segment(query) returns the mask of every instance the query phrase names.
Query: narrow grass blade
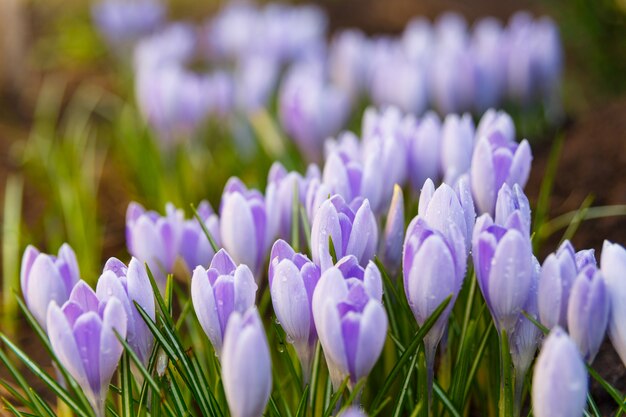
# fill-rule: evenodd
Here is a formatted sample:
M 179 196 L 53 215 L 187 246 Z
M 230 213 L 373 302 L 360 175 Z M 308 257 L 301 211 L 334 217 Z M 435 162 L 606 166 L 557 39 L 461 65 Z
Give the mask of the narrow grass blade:
M 594 200 L 594 198 L 592 195 L 588 195 L 583 202 L 579 208 L 577 213 L 572 219 L 572 220 L 565 231 L 561 239 L 561 243 L 566 240 L 571 240 L 574 235 L 578 229 L 580 225 L 585 218 L 587 212 Z
M 192 203 L 190 206 L 192 210 L 194 216 L 200 225 L 212 248 L 215 254 L 216 253 L 217 253 L 220 249 L 216 242 L 214 238 L 208 229 L 205 223 L 200 216 L 196 208 Z
M 10 333 L 13 333 L 17 309 L 17 305 L 12 290 L 20 288 L 19 273 L 19 258 L 21 215 L 22 205 L 23 181 L 21 177 L 10 175 L 6 183 L 2 231 L 2 259 L 3 267 L 2 292 L 2 316 L 3 328 Z
M 349 377 L 346 377 L 335 393 L 331 397 L 329 402 L 323 415 L 325 417 L 330 417 L 334 410 L 336 405 L 343 394 L 346 388 L 349 381 Z
M 409 388 L 410 381 L 414 370 L 416 366 L 418 355 L 414 355 L 409 366 L 409 370 L 406 375 L 403 384 L 402 388 L 400 392 L 400 395 L 397 400 L 396 405 L 393 412 L 393 417 L 398 417 L 401 415 L 404 404 L 405 397 Z
M 135 415 L 132 405 L 132 397 L 133 387 L 132 376 L 130 368 L 130 362 L 128 350 L 123 353 L 120 366 L 121 392 L 122 390 L 122 417 L 134 417 Z
M 435 394 L 441 401 L 445 408 L 449 412 L 451 416 L 456 417 L 462 417 L 461 413 L 457 410 L 454 404 L 445 391 L 439 384 L 437 381 L 434 381 L 433 388 Z
M 310 388 L 310 384 L 306 384 L 305 388 L 298 406 L 296 414 L 296 417 L 304 417 L 306 413 L 306 406 Z

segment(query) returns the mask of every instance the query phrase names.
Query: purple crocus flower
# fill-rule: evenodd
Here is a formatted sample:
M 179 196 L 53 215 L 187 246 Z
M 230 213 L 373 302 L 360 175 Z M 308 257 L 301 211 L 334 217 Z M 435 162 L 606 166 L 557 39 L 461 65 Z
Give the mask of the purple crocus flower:
M 481 213 L 494 214 L 497 193 L 505 182 L 510 186 L 518 183 L 523 189 L 528 179 L 532 158 L 530 146 L 525 139 L 519 144 L 506 138 L 505 133 L 496 131 L 487 136 L 478 137 L 471 163 L 471 184 L 475 203 Z
M 470 51 L 474 65 L 476 79 L 474 95 L 475 109 L 481 113 L 491 107 L 496 106 L 500 103 L 505 90 L 506 62 L 506 53 L 503 40 L 504 32 L 500 22 L 493 18 L 486 18 L 480 20 L 475 24 L 470 43 Z
M 621 245 L 605 241 L 603 245 L 601 256 L 601 268 L 605 281 L 610 300 L 611 308 L 608 333 L 612 343 L 621 358 L 622 362 L 626 364 L 626 322 L 624 318 L 626 314 L 626 250 Z
M 53 352 L 61 364 L 76 381 L 82 389 L 98 417 L 105 416 L 104 404 L 110 381 L 121 357 L 124 348 L 115 335 L 116 331 L 122 338 L 127 336 L 127 318 L 123 304 L 119 299 L 112 297 L 106 301 L 99 300 L 94 291 L 83 281 L 79 281 L 73 289 L 68 301 L 60 308 L 55 301 L 49 305 L 47 316 L 47 332 Z
M 262 108 L 267 106 L 275 88 L 279 74 L 279 64 L 274 57 L 267 54 L 254 54 L 243 57 L 238 63 L 235 75 L 235 101 L 237 107 L 247 113 L 253 113 Z
M 327 82 L 321 65 L 309 64 L 299 64 L 291 68 L 285 77 L 279 91 L 279 110 L 281 123 L 287 133 L 293 138 L 306 160 L 314 162 L 321 160 L 322 154 L 323 142 L 326 138 L 335 134 L 341 129 L 347 119 L 350 109 L 350 102 L 348 94 Z
M 381 303 L 382 291 L 382 283 L 380 279 L 380 273 L 372 263 L 363 271 L 352 256 L 339 262 L 337 267 L 332 267 L 323 273 L 313 295 L 313 314 L 320 341 L 325 355 L 333 385 L 336 389 L 341 384 L 345 377 L 350 376 L 350 385 L 354 386 L 357 381 L 367 376 L 380 356 L 386 338 L 387 322 L 387 315 Z
M 331 80 L 340 88 L 345 91 L 354 99 L 358 98 L 362 93 L 366 85 L 367 75 L 367 61 L 369 44 L 366 37 L 361 31 L 354 29 L 343 30 L 334 35 L 329 48 L 329 71 Z
M 224 339 L 224 348 L 221 362 L 222 366 L 222 379 L 225 393 L 232 417 L 257 417 L 262 415 L 268 401 L 272 387 L 271 357 L 268 343 L 261 319 L 256 308 L 252 307 L 243 312 L 235 311 L 229 320 Z
M 275 162 L 269 170 L 267 185 L 265 195 L 269 225 L 268 230 L 274 231 L 272 238 L 291 239 L 292 231 L 292 217 L 294 209 L 294 194 L 297 193 L 297 204 L 306 205 L 306 195 L 311 181 L 315 179 L 319 180 L 321 176 L 319 169 L 316 165 L 310 165 L 304 177 L 295 171 L 288 172 L 280 162 Z
M 30 244 L 23 253 L 20 276 L 21 288 L 25 303 L 39 324 L 45 329 L 48 306 L 53 301 L 60 305 L 67 301 L 73 288 L 80 279 L 80 275 L 75 253 L 68 244 L 63 244 L 60 248 L 57 256 L 48 255 L 40 252 Z
M 320 277 L 320 269 L 304 255 L 296 252 L 284 240 L 278 240 L 272 247 L 268 277 L 274 311 L 278 320 L 285 331 L 288 341 L 293 344 L 301 363 L 305 381 L 308 382 L 317 336 L 311 305 L 314 290 Z
M 532 410 L 534 415 L 538 417 L 581 417 L 584 411 L 588 387 L 588 378 L 584 363 L 576 345 L 561 328 L 555 327 L 545 341 L 536 361 L 532 384 Z
M 473 108 L 475 89 L 476 70 L 473 56 L 465 40 L 457 42 L 441 41 L 437 44 L 437 49 L 429 68 L 429 83 L 431 99 L 440 114 L 449 114 L 457 112 L 469 111 Z
M 96 288 L 96 295 L 101 302 L 105 302 L 114 297 L 122 303 L 128 320 L 126 340 L 141 361 L 146 365 L 148 361 L 154 341 L 154 337 L 133 302 L 137 302 L 154 322 L 155 318 L 155 309 L 154 294 L 144 265 L 134 257 L 127 266 L 116 258 L 110 258 L 106 263 L 102 274 L 98 280 Z
M 257 289 L 257 285 L 250 269 L 245 265 L 237 265 L 225 250 L 221 249 L 214 257 L 208 269 L 198 266 L 194 271 L 191 283 L 191 295 L 193 306 L 201 326 L 211 342 L 217 354 L 221 355 L 223 351 L 224 335 L 231 316 L 235 311 L 242 313 L 254 305 Z
M 270 240 L 276 232 L 269 229 L 269 225 L 266 202 L 262 194 L 257 190 L 247 188 L 238 178 L 234 177 L 228 180 L 223 192 L 220 213 L 220 233 L 223 246 L 237 263 L 244 264 L 250 267 L 258 281 L 269 246 Z
M 485 300 L 499 332 L 505 329 L 509 337 L 513 331 L 532 288 L 533 278 L 533 268 L 532 249 L 530 238 L 522 228 L 520 219 L 521 215 L 518 211 L 505 226 L 496 225 L 488 214 L 479 217 L 475 225 L 472 243 L 472 253 L 478 282 Z
M 457 184 L 456 191 L 446 184 L 441 184 L 436 190 L 431 179 L 427 179 L 422 188 L 419 201 L 418 211 L 418 215 L 426 221 L 430 227 L 442 233 L 448 240 L 453 239 L 450 230 L 453 226 L 460 232 L 465 245 L 466 253 L 469 252 L 471 241 L 471 235 L 473 230 L 475 219 L 475 212 L 468 185 L 466 178 L 462 178 Z
M 595 256 L 595 249 L 584 249 L 586 250 L 581 250 L 576 253 L 575 257 L 576 261 L 577 269 L 579 271 L 583 270 L 586 266 L 591 265 L 597 267 L 597 262 Z
M 367 417 L 367 414 L 360 408 L 355 406 L 351 406 L 339 414 L 338 417 Z
M 395 184 L 392 200 L 387 215 L 385 226 L 380 244 L 381 259 L 385 266 L 394 277 L 400 267 L 402 247 L 404 239 L 404 227 L 405 223 L 404 206 L 404 199 L 402 189 L 399 185 Z
M 528 199 L 519 184 L 515 184 L 511 187 L 506 183 L 504 183 L 498 192 L 495 209 L 495 216 L 494 220 L 497 225 L 502 225 L 506 224 L 509 218 L 514 212 L 519 211 L 522 215 L 523 222 L 526 233 L 530 235 L 531 215 L 530 205 Z
M 313 220 L 311 235 L 311 249 L 313 261 L 324 271 L 333 266 L 333 262 L 329 246 L 329 238 L 332 238 L 337 260 L 347 255 L 354 255 L 361 265 L 366 265 L 374 256 L 378 240 L 378 227 L 373 213 L 370 208 L 368 200 L 354 200 L 349 206 L 341 196 L 334 195 L 320 206 Z
M 185 220 L 183 211 L 175 208 L 172 204 L 166 204 L 166 215 L 162 216 L 153 211 L 147 211 L 139 204 L 134 202 L 129 204 L 126 215 L 126 235 L 127 247 L 130 254 L 142 262 L 147 263 L 159 287 L 160 291 L 164 291 L 167 273 L 176 273 L 179 265 L 184 275 L 188 275 L 197 265 L 208 265 L 214 253 L 210 244 L 199 223 L 195 219 Z M 219 243 L 219 222 L 208 202 L 201 202 L 197 210 L 214 239 Z
M 592 363 L 604 338 L 609 321 L 610 301 L 602 274 L 594 265 L 587 265 L 578 275 L 574 281 L 571 289 L 567 312 L 568 330 L 573 341 L 577 344 L 583 357 L 588 363 Z
M 511 142 L 515 141 L 515 126 L 513 120 L 509 114 L 501 110 L 489 109 L 481 117 L 476 129 L 476 138 L 484 137 L 488 137 L 497 132 L 498 132 Z
M 543 325 L 548 328 L 552 328 L 558 325 L 563 328 L 567 328 L 567 315 L 571 289 L 578 272 L 576 265 L 574 248 L 569 241 L 564 241 L 559 248 L 556 253 L 549 255 L 544 261 L 541 272 L 538 290 L 538 300 L 539 316 Z
M 436 182 L 442 177 L 441 158 L 441 122 L 439 116 L 433 112 L 427 112 L 418 122 L 409 138 L 408 151 L 408 175 L 414 188 L 417 189 L 429 178 Z
M 120 0 L 101 0 L 93 5 L 92 10 L 93 19 L 97 27 L 100 32 L 112 46 L 120 48 L 123 47 L 129 47 L 143 36 L 147 35 L 159 26 L 163 21 L 165 14 L 165 9 L 162 3 L 157 0 L 136 0 L 132 1 Z
M 322 181 L 336 194 L 340 195 L 347 201 L 351 201 L 362 195 L 363 167 L 361 163 L 341 148 L 336 151 L 329 154 L 325 163 L 322 175 Z M 346 138 L 354 137 L 352 134 L 344 134 L 341 139 Z M 345 143 L 348 142 L 344 140 L 339 143 Z
M 441 161 L 444 178 L 444 182 L 453 186 L 458 178 L 464 174 L 469 172 L 472 161 L 472 152 L 474 148 L 474 124 L 470 115 L 466 114 L 461 116 L 454 114 L 448 114 L 444 120 L 441 131 Z
M 425 220 L 418 216 L 411 223 L 408 228 L 403 251 L 403 271 L 405 292 L 410 307 L 418 324 L 422 326 L 435 310 L 450 294 L 452 299 L 433 327 L 424 338 L 426 359 L 429 375 L 429 384 L 432 383 L 432 376 L 435 352 L 446 327 L 448 319 L 463 282 L 467 264 L 467 254 L 461 232 L 457 226 L 452 221 L 448 232 L 448 236 L 430 227 Z

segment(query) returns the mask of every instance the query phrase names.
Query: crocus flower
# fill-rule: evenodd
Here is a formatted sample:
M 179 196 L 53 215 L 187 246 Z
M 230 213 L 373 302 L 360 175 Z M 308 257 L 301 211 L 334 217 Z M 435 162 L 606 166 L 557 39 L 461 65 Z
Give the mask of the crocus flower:
M 475 218 L 475 212 L 467 181 L 465 178 L 457 184 L 457 192 L 445 183 L 441 184 L 436 190 L 431 179 L 427 179 L 422 188 L 420 195 L 418 210 L 418 215 L 425 220 L 429 227 L 439 231 L 450 241 L 453 237 L 450 230 L 454 226 L 460 233 L 465 244 L 465 248 L 468 252 L 471 244 L 471 234 L 474 226 Z
M 328 137 L 337 133 L 345 123 L 349 114 L 350 102 L 347 93 L 339 89 L 327 81 L 320 65 L 301 64 L 292 67 L 285 77 L 279 90 L 279 110 L 281 123 L 285 130 L 294 140 L 307 160 L 313 162 L 319 161 L 322 155 L 323 141 Z
M 350 207 L 340 195 L 334 195 L 320 206 L 313 220 L 311 235 L 311 249 L 313 261 L 324 271 L 333 266 L 333 262 L 329 245 L 329 239 L 331 237 L 337 260 L 347 255 L 354 255 L 362 266 L 372 259 L 378 242 L 378 227 L 373 213 L 370 208 L 368 200 L 355 200 Z
M 230 318 L 234 312 L 242 313 L 254 305 L 256 296 L 257 286 L 251 271 L 246 265 L 237 265 L 225 250 L 221 249 L 214 257 L 208 269 L 198 266 L 194 271 L 191 283 L 191 295 L 193 306 L 201 326 L 211 342 L 217 354 L 221 355 L 223 351 L 224 336 Z
M 533 267 L 532 250 L 530 238 L 520 225 L 521 221 L 513 219 L 522 217 L 518 211 L 511 219 L 510 223 L 504 226 L 496 225 L 488 214 L 479 217 L 474 228 L 472 253 L 478 282 L 485 300 L 499 331 L 506 330 L 507 334 L 511 335 L 532 288 Z
M 475 24 L 470 43 L 470 51 L 475 70 L 475 74 L 476 78 L 474 96 L 475 108 L 480 114 L 489 108 L 499 104 L 505 91 L 506 59 L 506 53 L 503 40 L 504 36 L 504 32 L 500 23 L 495 18 L 486 18 L 480 20 Z
M 622 318 L 626 317 L 626 274 L 626 250 L 621 245 L 605 241 L 602 249 L 601 258 L 601 268 L 605 281 L 610 300 L 611 308 L 608 333 L 611 341 L 623 363 L 626 363 L 626 321 Z
M 338 194 L 347 201 L 351 201 L 362 194 L 363 167 L 359 160 L 352 158 L 348 153 L 343 150 L 339 150 L 329 154 L 326 160 L 322 174 L 322 180 L 333 192 L 333 194 Z M 353 134 L 342 135 L 342 138 L 353 137 Z M 328 194 L 324 197 L 328 198 Z
M 126 340 L 141 361 L 147 365 L 154 341 L 154 337 L 134 304 L 136 301 L 154 322 L 155 318 L 155 309 L 154 294 L 144 265 L 140 261 L 133 257 L 127 266 L 116 258 L 111 258 L 106 262 L 103 272 L 98 281 L 96 288 L 96 295 L 101 302 L 105 302 L 114 297 L 122 303 L 128 320 Z
M 250 308 L 242 313 L 238 311 L 233 313 L 226 329 L 224 340 L 224 349 L 221 362 L 222 366 L 222 378 L 224 389 L 232 417 L 257 417 L 262 415 L 268 401 L 272 387 L 272 381 L 271 360 L 268 342 L 258 311 L 254 308 Z
M 338 417 L 367 417 L 367 414 L 361 409 L 355 406 L 351 406 L 339 414 Z
M 583 357 L 588 363 L 592 363 L 604 338 L 609 321 L 610 303 L 602 273 L 593 265 L 588 265 L 578 274 L 572 285 L 569 300 L 567 313 L 568 329 L 571 338 L 578 346 Z
M 165 13 L 165 9 L 162 3 L 157 0 L 136 0 L 132 1 L 120 0 L 101 0 L 94 4 L 92 8 L 92 13 L 93 19 L 98 29 L 110 44 L 115 47 L 129 47 L 141 37 L 147 35 L 155 29 L 162 23 Z
M 435 106 L 442 115 L 471 110 L 474 102 L 475 90 L 476 69 L 472 53 L 465 41 L 461 42 L 439 42 L 429 70 L 429 78 L 430 96 Z
M 419 121 L 412 134 L 409 138 L 408 153 L 408 175 L 414 188 L 417 189 L 429 178 L 436 182 L 442 177 L 441 168 L 441 122 L 439 116 L 433 112 L 427 112 Z
M 587 249 L 583 250 L 577 251 L 575 256 L 577 269 L 579 271 L 583 270 L 586 266 L 591 265 L 597 267 L 597 262 L 595 256 L 595 249 Z
M 472 152 L 474 148 L 474 125 L 471 117 L 468 113 L 461 116 L 454 114 L 448 114 L 444 120 L 441 131 L 441 160 L 444 178 L 444 182 L 453 186 L 460 176 L 470 171 L 470 167 L 472 162 Z
M 48 255 L 40 252 L 30 244 L 23 253 L 20 276 L 21 288 L 25 303 L 39 324 L 45 329 L 48 306 L 53 301 L 60 305 L 67 301 L 74 286 L 79 280 L 79 269 L 74 251 L 68 244 L 63 244 L 60 248 L 57 256 Z
M 284 240 L 278 240 L 272 247 L 268 277 L 274 311 L 278 320 L 285 331 L 288 341 L 293 344 L 300 360 L 306 381 L 310 373 L 311 362 L 317 340 L 317 334 L 313 318 L 311 304 L 314 290 L 320 277 L 320 269 L 304 255 L 296 252 Z
M 257 190 L 249 190 L 238 178 L 232 177 L 227 183 L 223 191 L 220 213 L 220 233 L 223 246 L 236 262 L 249 266 L 257 278 L 261 279 L 259 274 L 265 260 L 270 238 L 274 235 L 274 231 L 268 230 L 268 218 L 265 200 L 262 194 Z
M 481 117 L 476 129 L 476 138 L 492 136 L 491 135 L 496 132 L 500 132 L 504 137 L 510 141 L 515 141 L 515 126 L 513 120 L 509 114 L 502 110 L 488 109 Z
M 433 327 L 424 338 L 426 359 L 430 379 L 432 377 L 434 358 L 437 346 L 443 335 L 451 311 L 462 285 L 465 274 L 467 262 L 467 255 L 462 235 L 457 226 L 452 222 L 449 232 L 449 237 L 431 228 L 419 215 L 411 223 L 408 228 L 403 251 L 403 271 L 405 292 L 410 307 L 418 324 L 422 326 L 435 310 L 449 295 L 453 297 Z
M 567 328 L 567 314 L 571 288 L 578 272 L 576 265 L 574 248 L 569 241 L 564 241 L 555 254 L 550 254 L 544 261 L 541 272 L 538 291 L 538 299 L 539 315 L 542 324 L 548 328 L 552 328 L 558 325 L 563 328 Z
M 381 275 L 371 263 L 365 271 L 363 277 L 354 277 L 363 271 L 353 259 L 348 259 L 337 267 L 332 267 L 323 273 L 313 295 L 313 314 L 320 342 L 324 351 L 333 385 L 336 389 L 348 375 L 350 378 L 350 385 L 354 386 L 357 381 L 367 376 L 380 356 L 386 338 L 387 316 L 381 303 L 382 291 L 382 284 L 379 279 Z M 371 278 L 377 274 L 378 280 Z
M 504 183 L 498 192 L 495 209 L 495 216 L 494 220 L 496 224 L 502 225 L 506 224 L 512 213 L 519 210 L 522 215 L 523 224 L 527 234 L 530 234 L 531 218 L 531 213 L 529 201 L 519 184 L 514 184 L 512 187 L 505 183 Z
M 532 157 L 530 146 L 525 139 L 519 144 L 506 138 L 504 133 L 496 131 L 487 136 L 478 137 L 471 161 L 471 184 L 476 205 L 480 212 L 494 214 L 497 193 L 505 182 L 510 186 L 518 184 L 523 188 L 527 181 L 530 170 Z
M 368 42 L 366 37 L 361 31 L 354 29 L 343 30 L 334 35 L 329 48 L 329 72 L 331 80 L 340 88 L 347 92 L 354 99 L 358 98 L 361 94 L 366 84 L 367 70 Z
M 110 381 L 121 357 L 123 347 L 114 332 L 125 338 L 127 334 L 127 318 L 123 304 L 119 299 L 112 297 L 106 301 L 99 300 L 94 291 L 83 281 L 79 281 L 73 289 L 68 301 L 60 308 L 55 301 L 49 305 L 47 316 L 47 332 L 53 352 L 61 364 L 76 381 L 83 390 L 97 416 L 105 416 L 104 404 Z
M 404 226 L 405 222 L 404 209 L 404 199 L 401 187 L 397 183 L 394 187 L 393 197 L 387 215 L 383 237 L 381 240 L 381 247 L 380 251 L 382 260 L 385 266 L 394 276 L 401 264 L 401 255 L 404 238 Z
M 576 345 L 561 328 L 555 327 L 546 339 L 536 361 L 532 384 L 532 410 L 534 415 L 538 417 L 582 417 L 584 410 L 588 387 L 588 378 L 584 363 Z
M 164 291 L 167 273 L 175 273 L 179 264 L 185 274 L 189 274 L 197 265 L 208 265 L 214 253 L 212 248 L 200 224 L 195 219 L 185 220 L 183 211 L 175 208 L 172 204 L 166 204 L 166 215 L 162 216 L 153 211 L 147 211 L 139 204 L 134 202 L 129 204 L 126 215 L 126 237 L 127 247 L 130 254 L 142 262 L 147 263 L 159 287 L 160 291 Z M 199 215 L 203 219 L 208 230 L 219 245 L 219 221 L 208 203 L 202 201 L 197 210 Z

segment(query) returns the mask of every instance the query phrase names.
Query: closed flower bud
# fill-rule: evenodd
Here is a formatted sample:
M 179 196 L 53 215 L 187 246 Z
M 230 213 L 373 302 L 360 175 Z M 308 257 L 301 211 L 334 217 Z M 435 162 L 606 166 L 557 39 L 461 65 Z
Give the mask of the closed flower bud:
M 484 113 L 481 118 L 476 129 L 476 138 L 491 136 L 493 133 L 498 132 L 511 142 L 515 141 L 515 126 L 513 120 L 509 114 L 504 111 L 491 108 Z
M 262 415 L 266 407 L 272 388 L 271 358 L 268 343 L 261 319 L 256 308 L 250 308 L 243 312 L 234 312 L 227 326 L 224 341 L 224 349 L 221 362 L 222 366 L 221 371 L 224 390 L 232 417 L 257 417 Z
M 494 215 L 497 193 L 505 182 L 511 187 L 515 184 L 519 184 L 523 188 L 528 180 L 532 158 L 530 146 L 526 140 L 518 144 L 508 139 L 504 132 L 496 131 L 487 136 L 478 137 L 471 161 L 471 182 L 474 199 L 479 212 Z
M 387 216 L 383 237 L 381 241 L 381 258 L 385 266 L 394 276 L 400 267 L 401 261 L 402 246 L 404 239 L 405 224 L 404 207 L 404 199 L 401 187 L 397 183 L 394 187 L 394 192 Z
M 563 328 L 567 328 L 567 314 L 571 288 L 578 272 L 576 266 L 574 249 L 569 241 L 564 241 L 555 254 L 550 254 L 543 263 L 540 278 L 538 292 L 538 298 L 539 316 L 543 325 L 548 328 L 552 328 L 558 325 Z
M 317 340 L 317 334 L 312 313 L 312 299 L 315 288 L 320 277 L 320 269 L 303 254 L 297 253 L 283 240 L 277 240 L 273 246 L 270 257 L 270 263 L 268 276 L 273 307 L 278 320 L 285 331 L 288 341 L 294 345 L 302 366 L 303 372 L 307 380 L 310 373 L 311 362 Z
M 449 238 L 437 230 L 430 228 L 426 221 L 418 216 L 409 225 L 403 251 L 403 264 L 404 286 L 407 300 L 417 322 L 421 327 L 435 310 L 449 295 L 453 297 L 446 308 L 424 339 L 427 365 L 432 367 L 437 346 L 445 330 L 449 316 L 462 285 L 466 271 L 467 257 L 462 236 L 456 225 L 451 225 Z
M 272 231 L 268 230 L 268 219 L 265 199 L 258 190 L 248 190 L 238 178 L 231 178 L 226 185 L 222 197 L 220 213 L 220 233 L 223 246 L 233 258 L 235 262 L 247 265 L 252 271 L 257 279 L 260 280 L 260 272 L 265 260 Z
M 341 151 L 337 152 L 333 152 L 327 157 L 322 174 L 322 180 L 324 184 L 332 190 L 332 194 L 337 194 L 347 201 L 351 201 L 362 194 L 363 167 L 360 161 L 352 159 L 346 152 Z M 328 198 L 328 194 L 324 197 Z
M 416 189 L 421 186 L 429 178 L 434 181 L 438 181 L 442 177 L 441 158 L 441 122 L 439 116 L 433 112 L 427 112 L 419 121 L 409 137 L 408 152 L 408 175 L 414 188 Z
M 350 376 L 350 386 L 354 386 L 359 380 L 367 376 L 377 361 L 382 351 L 386 337 L 387 325 L 387 316 L 378 294 L 374 294 L 370 282 L 373 265 L 365 270 L 363 280 L 356 277 L 347 278 L 359 270 L 356 262 L 350 261 L 338 268 L 332 267 L 323 273 L 313 295 L 313 314 L 320 342 L 323 348 L 333 385 L 336 390 L 346 377 Z
M 47 331 L 54 355 L 82 389 L 98 417 L 103 417 L 105 400 L 109 384 L 123 352 L 123 346 L 117 338 L 115 332 L 124 338 L 127 334 L 127 318 L 123 304 L 119 299 L 112 297 L 106 301 L 99 300 L 93 290 L 83 281 L 79 281 L 73 289 L 68 301 L 61 308 L 54 302 L 50 304 L 47 314 Z
M 609 295 L 606 290 L 605 283 L 601 272 L 594 265 L 587 265 L 578 275 L 573 283 L 570 294 L 567 313 L 568 329 L 571 338 L 578 346 L 583 357 L 588 363 L 592 363 L 604 338 L 609 320 L 610 304 Z
M 208 269 L 198 266 L 194 271 L 191 283 L 191 296 L 194 309 L 202 328 L 211 342 L 217 354 L 221 354 L 224 341 L 224 336 L 227 325 L 232 313 L 236 311 L 242 313 L 254 305 L 256 293 L 258 287 L 250 270 L 246 265 L 237 265 L 225 250 L 221 249 L 214 257 Z
M 576 345 L 561 328 L 555 327 L 545 341 L 536 361 L 532 383 L 532 410 L 534 415 L 538 417 L 581 417 L 584 411 L 588 389 L 588 378 L 584 363 Z
M 622 362 L 626 364 L 626 322 L 624 318 L 626 314 L 626 251 L 623 246 L 605 241 L 602 249 L 601 258 L 601 268 L 605 281 L 610 300 L 611 308 L 608 331 L 610 339 Z
M 317 211 L 312 223 L 311 240 L 311 249 L 313 261 L 324 271 L 333 265 L 329 244 L 329 237 L 332 240 L 337 260 L 347 255 L 354 255 L 362 266 L 373 258 L 378 242 L 378 227 L 374 216 L 367 200 L 363 200 L 356 209 L 348 205 L 339 195 L 335 195 L 323 203 Z
M 139 38 L 148 34 L 159 26 L 162 22 L 165 15 L 165 9 L 162 3 L 157 0 L 141 0 L 132 2 L 116 0 L 101 0 L 92 5 L 92 13 L 93 19 L 99 31 L 114 48 L 130 48 Z
M 530 205 L 528 199 L 519 185 L 515 183 L 512 187 L 505 183 L 502 186 L 498 192 L 496 203 L 494 220 L 497 225 L 505 225 L 513 212 L 518 211 L 521 213 L 525 230 L 528 235 L 530 235 L 531 215 Z
M 103 272 L 98 281 L 96 288 L 96 295 L 101 302 L 105 302 L 115 296 L 122 304 L 128 319 L 126 340 L 142 362 L 147 365 L 154 341 L 154 337 L 144 321 L 134 303 L 136 302 L 154 322 L 155 318 L 155 309 L 154 294 L 144 265 L 134 258 L 129 263 L 128 267 L 116 258 L 111 258 L 106 262 Z
M 532 288 L 533 270 L 532 248 L 530 238 L 520 226 L 514 227 L 495 225 L 488 213 L 478 218 L 474 230 L 472 251 L 476 273 L 479 285 L 496 324 L 498 331 L 505 330 L 510 335 L 515 326 Z
M 64 244 L 60 247 L 57 257 L 41 253 L 34 247 L 29 245 L 23 253 L 20 276 L 21 288 L 25 303 L 39 324 L 45 329 L 48 306 L 53 301 L 60 305 L 67 301 L 73 288 L 79 280 L 79 269 L 74 251 L 68 244 Z
M 470 171 L 470 167 L 472 164 L 472 154 L 474 147 L 474 124 L 470 115 L 466 113 L 462 117 L 455 114 L 448 114 L 444 120 L 441 132 L 441 157 L 444 182 L 453 186 L 460 176 Z

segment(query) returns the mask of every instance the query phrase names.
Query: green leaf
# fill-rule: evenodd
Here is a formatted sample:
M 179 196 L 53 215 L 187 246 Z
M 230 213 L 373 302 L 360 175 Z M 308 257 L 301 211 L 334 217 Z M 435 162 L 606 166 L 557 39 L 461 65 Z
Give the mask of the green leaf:
M 343 394 L 349 382 L 349 377 L 346 377 L 341 384 L 336 392 L 331 397 L 329 402 L 323 415 L 324 417 L 328 417 L 332 414 L 337 403 Z
M 130 368 L 130 363 L 128 349 L 123 354 L 121 360 L 120 369 L 120 373 L 122 396 L 122 417 L 131 417 L 135 416 L 132 405 L 132 384 L 132 376 Z M 116 331 L 116 335 L 119 339 L 119 333 L 118 335 Z
M 582 203 L 577 212 L 568 226 L 561 239 L 561 243 L 566 240 L 571 240 L 578 229 L 583 220 L 584 220 L 588 210 L 594 200 L 593 195 L 588 195 Z
M 462 417 L 461 413 L 457 410 L 454 404 L 445 391 L 439 384 L 437 381 L 434 381 L 433 387 L 435 394 L 441 401 L 445 408 L 447 409 L 451 416 L 456 417 Z
M 308 383 L 305 387 L 298 406 L 296 414 L 296 417 L 304 417 L 306 413 L 306 405 L 309 393 L 310 387 Z
M 403 384 L 400 394 L 399 398 L 397 400 L 396 405 L 393 412 L 393 417 L 398 417 L 401 415 L 403 406 L 404 406 L 404 402 L 407 392 L 409 388 L 409 384 L 414 370 L 416 366 L 418 355 L 414 355 L 409 366 L 409 370 L 406 375 Z
M 301 203 L 300 205 L 300 210 L 299 210 L 305 236 L 306 242 L 308 246 L 309 250 L 311 250 L 311 229 L 310 222 L 307 215 L 306 211 L 303 205 Z
M 196 208 L 192 203 L 190 206 L 192 210 L 194 216 L 200 225 L 212 248 L 214 253 L 217 253 L 220 249 L 212 235 L 208 229 L 205 223 L 200 216 Z
M 312 366 L 311 384 L 310 397 L 310 407 L 312 412 L 311 415 L 316 416 L 316 402 L 317 389 L 318 389 L 321 370 L 321 346 L 319 342 L 317 342 L 314 358 Z
M 423 326 L 419 328 L 413 340 L 404 351 L 385 380 L 382 388 L 377 395 L 372 403 L 371 409 L 376 409 L 382 399 L 396 379 L 397 375 L 404 366 L 407 361 L 415 354 L 419 345 L 428 332 L 434 325 L 452 299 L 452 295 L 450 295 L 436 308 L 431 316 L 425 321 Z
M 333 265 L 335 265 L 337 262 L 338 261 L 334 243 L 332 239 L 332 236 L 329 235 L 328 239 L 329 241 L 329 253 L 330 253 Z
M 500 345 L 501 367 L 500 396 L 498 406 L 499 404 L 499 415 L 503 417 L 512 417 L 514 412 L 512 367 L 511 357 L 509 345 L 508 333 L 503 329 L 500 334 Z

